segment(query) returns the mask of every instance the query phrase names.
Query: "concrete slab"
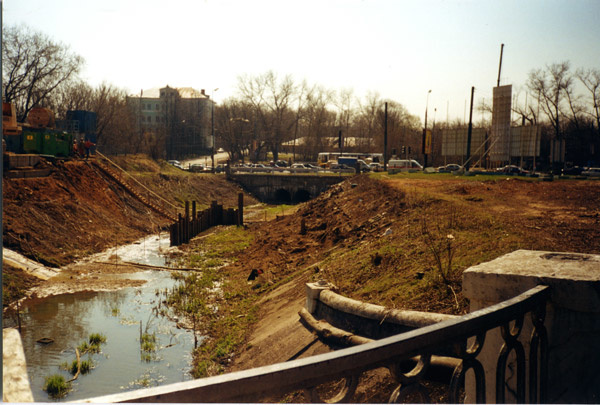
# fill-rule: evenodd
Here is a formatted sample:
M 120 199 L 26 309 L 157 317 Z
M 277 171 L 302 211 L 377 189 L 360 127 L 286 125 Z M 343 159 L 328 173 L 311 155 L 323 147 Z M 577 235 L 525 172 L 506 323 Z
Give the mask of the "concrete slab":
M 2 330 L 3 370 L 3 402 L 14 402 L 18 403 L 29 402 L 33 402 L 33 396 L 28 378 L 25 357 L 19 332 L 15 329 L 10 328 L 6 328 Z
M 554 305 L 564 308 L 582 312 L 600 312 L 600 255 L 540 251 L 518 250 L 488 262 L 466 269 L 463 274 L 463 294 L 471 300 L 480 301 L 490 304 L 504 301 L 540 284 L 552 286 L 552 301 Z

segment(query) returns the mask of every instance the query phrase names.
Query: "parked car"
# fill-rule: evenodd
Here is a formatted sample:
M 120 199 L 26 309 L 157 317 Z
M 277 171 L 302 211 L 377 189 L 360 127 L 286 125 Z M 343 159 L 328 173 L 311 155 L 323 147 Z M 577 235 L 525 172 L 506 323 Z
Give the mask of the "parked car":
M 448 165 L 438 167 L 437 170 L 440 173 L 449 173 L 463 169 L 462 168 L 462 166 L 458 164 L 446 164 Z
M 583 168 L 579 166 L 569 166 L 571 167 L 566 167 L 566 168 L 562 170 L 562 174 L 567 175 L 580 175 L 584 169 L 585 168 Z
M 581 172 L 581 175 L 591 177 L 600 177 L 600 167 L 589 167 L 587 168 Z
M 205 171 L 205 166 L 202 164 L 191 164 L 189 167 L 189 171 L 192 172 L 201 172 Z
M 167 163 L 171 164 L 173 166 L 183 170 L 183 166 L 182 165 L 179 161 L 175 160 L 168 160 Z
M 345 164 L 344 164 L 335 163 L 331 164 L 330 168 L 336 170 L 351 170 L 355 172 L 356 171 L 354 167 L 351 167 Z
M 497 172 L 500 172 L 508 174 L 525 174 L 529 172 L 515 165 L 506 165 L 506 166 L 499 168 L 496 169 Z

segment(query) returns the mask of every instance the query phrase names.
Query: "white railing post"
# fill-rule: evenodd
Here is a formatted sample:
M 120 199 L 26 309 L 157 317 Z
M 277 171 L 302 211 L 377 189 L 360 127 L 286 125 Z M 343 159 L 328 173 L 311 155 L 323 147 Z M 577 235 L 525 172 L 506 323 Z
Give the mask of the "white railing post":
M 329 289 L 333 286 L 324 280 L 319 281 L 314 283 L 306 283 L 306 308 L 308 312 L 312 314 L 316 311 L 317 305 L 321 291 Z

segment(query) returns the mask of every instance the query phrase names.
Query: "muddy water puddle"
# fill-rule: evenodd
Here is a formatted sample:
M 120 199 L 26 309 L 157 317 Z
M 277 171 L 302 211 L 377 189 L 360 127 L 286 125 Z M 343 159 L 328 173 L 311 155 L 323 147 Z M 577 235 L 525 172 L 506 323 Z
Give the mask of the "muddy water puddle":
M 75 349 L 93 333 L 99 333 L 106 336 L 106 342 L 101 345 L 101 353 L 82 355 L 81 360 L 92 360 L 93 368 L 89 373 L 81 375 L 71 383 L 72 389 L 61 401 L 73 401 L 136 389 L 190 380 L 191 354 L 194 347 L 194 338 L 191 332 L 178 327 L 174 320 L 161 316 L 154 309 L 160 304 L 157 292 L 176 285 L 169 271 L 146 270 L 127 276 L 145 280 L 145 284 L 116 291 L 89 292 L 58 295 L 24 302 L 22 308 L 22 339 L 33 396 L 36 402 L 53 401 L 43 389 L 46 377 L 60 373 L 67 380 L 73 376 L 60 366 L 65 363 L 69 364 L 76 359 Z M 160 238 L 155 241 L 148 241 L 120 248 L 118 255 L 121 260 L 161 266 L 165 266 L 165 259 L 160 257 Z M 140 339 L 140 332 L 155 336 L 154 350 L 143 351 Z M 37 343 L 40 338 L 49 338 L 54 341 L 49 344 Z M 114 249 L 105 255 L 116 253 Z

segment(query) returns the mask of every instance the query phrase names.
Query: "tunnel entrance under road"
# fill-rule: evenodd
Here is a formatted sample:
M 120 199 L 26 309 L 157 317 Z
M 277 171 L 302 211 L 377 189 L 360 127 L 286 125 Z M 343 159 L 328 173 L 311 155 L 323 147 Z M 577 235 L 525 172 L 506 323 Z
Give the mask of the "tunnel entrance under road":
M 296 203 L 300 203 L 308 201 L 312 198 L 309 191 L 304 189 L 299 189 L 294 193 L 293 200 L 292 202 Z
M 288 191 L 284 189 L 277 189 L 275 193 L 274 200 L 273 202 L 279 203 L 283 203 L 288 204 L 292 202 L 292 197 L 289 191 Z
M 304 202 L 309 201 L 312 197 L 308 190 L 302 189 L 296 190 L 293 194 L 289 191 L 285 189 L 277 189 L 275 192 L 273 201 L 272 202 L 276 203 L 291 204 L 295 204 Z

